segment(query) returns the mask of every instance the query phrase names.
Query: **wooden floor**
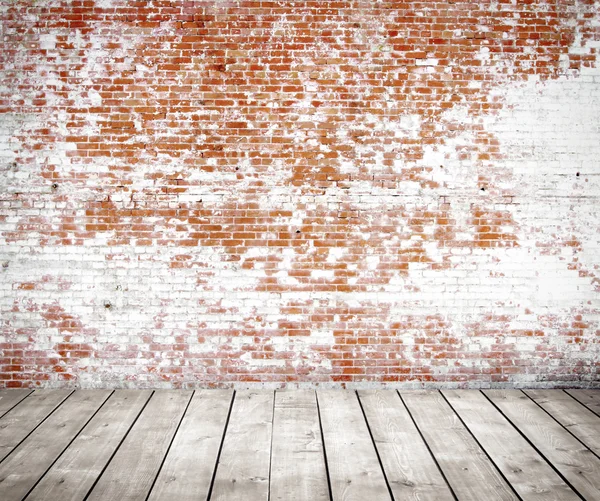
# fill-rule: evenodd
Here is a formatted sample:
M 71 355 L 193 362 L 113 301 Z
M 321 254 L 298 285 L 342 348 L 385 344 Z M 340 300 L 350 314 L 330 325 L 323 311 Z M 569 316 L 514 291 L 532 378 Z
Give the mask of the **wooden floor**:
M 0 500 L 243 500 L 364 501 L 387 500 L 600 500 L 600 391 L 596 390 L 373 391 L 247 391 L 211 390 L 184 391 L 102 390 L 0 390 Z

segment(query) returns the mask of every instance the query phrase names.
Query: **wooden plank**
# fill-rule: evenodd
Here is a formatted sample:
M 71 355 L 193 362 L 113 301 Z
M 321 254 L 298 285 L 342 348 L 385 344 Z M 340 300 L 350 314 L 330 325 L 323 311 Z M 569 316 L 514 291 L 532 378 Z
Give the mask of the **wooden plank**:
M 425 501 L 434 501 L 453 500 L 454 498 L 447 484 L 407 410 L 395 391 L 358 391 L 367 420 L 387 478 L 395 499 L 407 499 Z
M 600 390 L 585 390 L 580 389 L 576 390 L 565 390 L 568 394 L 580 402 L 597 415 L 600 416 Z
M 315 391 L 277 391 L 275 398 L 271 466 L 270 500 L 295 501 L 313 500 L 318 501 L 329 501 L 329 492 Z
M 192 395 L 192 391 L 177 391 L 161 390 L 155 392 L 103 473 L 88 497 L 88 501 L 99 500 L 145 500 L 150 490 L 174 435 Z
M 596 456 L 531 400 L 519 390 L 486 390 L 485 393 L 504 414 L 553 465 L 576 490 L 586 499 L 600 499 L 600 459 Z
M 152 490 L 149 501 L 168 500 L 189 501 L 208 498 L 211 483 L 224 433 L 234 391 L 226 390 L 202 390 L 195 393 Z
M 3 501 L 15 501 L 23 499 L 84 426 L 110 395 L 111 391 L 105 390 L 81 390 L 75 392 L 46 420 L 18 446 L 15 450 L 0 466 L 0 490 Z
M 249 501 L 268 500 L 269 492 L 269 477 L 274 395 L 273 391 L 241 391 L 236 393 L 232 409 L 229 423 L 215 477 L 211 501 Z
M 401 391 L 400 394 L 456 496 L 460 501 L 503 500 L 516 501 L 518 498 L 487 456 L 439 392 L 435 391 Z
M 151 391 L 127 390 L 116 390 L 67 449 L 44 476 L 27 498 L 32 501 L 37 500 L 59 499 L 63 501 L 72 500 L 83 500 L 103 470 L 151 395 Z
M 34 390 L 24 389 L 6 389 L 4 390 L 0 390 L 0 417 L 4 415 L 25 398 Z
M 443 394 L 485 451 L 522 499 L 530 500 L 567 501 L 575 501 L 580 499 L 541 456 L 494 406 L 479 391 L 469 390 L 446 390 Z
M 70 390 L 36 390 L 33 394 L 29 395 L 22 403 L 4 415 L 0 420 L 0 462 L 24 439 L 51 413 L 73 392 Z
M 526 390 L 525 393 L 549 413 L 559 422 L 589 448 L 598 455 L 600 455 L 600 417 L 595 414 L 582 404 L 563 391 L 555 390 Z
M 382 469 L 356 394 L 350 391 L 326 390 L 317 393 L 332 494 L 333 501 L 343 500 L 347 501 L 372 499 L 380 501 L 391 499 Z

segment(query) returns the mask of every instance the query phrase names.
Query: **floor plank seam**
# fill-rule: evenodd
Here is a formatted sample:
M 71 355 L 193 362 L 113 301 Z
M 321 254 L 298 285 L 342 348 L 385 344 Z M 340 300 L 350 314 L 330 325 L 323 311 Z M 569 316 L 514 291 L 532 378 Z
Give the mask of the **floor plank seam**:
M 186 406 L 182 414 L 178 424 L 166 450 L 163 458 L 145 498 L 145 501 L 148 501 L 154 487 L 158 478 L 163 467 L 172 445 L 179 430 L 195 394 L 195 390 L 193 390 L 188 401 Z
M 152 391 L 151 395 L 149 397 L 141 408 L 140 410 L 122 438 L 106 463 L 98 476 L 94 481 L 83 500 L 83 501 L 87 501 L 89 497 L 100 480 L 108 467 L 119 450 L 146 407 L 154 395 L 156 391 Z
M 23 501 L 25 501 L 27 498 L 36 487 L 55 464 L 67 450 L 88 425 L 91 421 L 100 411 L 106 403 L 114 393 L 114 389 L 102 403 L 98 408 L 83 425 L 59 454 L 55 458 L 44 472 L 32 486 L 27 492 L 23 498 Z
M 593 413 L 600 418 L 600 413 L 597 412 L 592 408 L 588 405 L 587 405 L 579 399 L 576 396 L 565 390 L 561 390 L 563 391 L 572 398 L 578 402 Z
M 0 464 L 9 458 L 14 451 L 18 449 L 21 444 L 32 434 L 51 416 L 76 392 L 73 389 L 63 400 L 50 411 L 48 415 L 47 415 L 24 437 L 13 448 L 5 457 L 0 460 Z M 4 414 L 1 419 L 8 414 Z M 19 402 L 19 405 L 22 401 L 26 399 L 24 399 Z M 30 395 L 34 393 L 33 391 Z M 15 408 L 13 407 L 11 410 Z
M 521 392 L 523 393 L 551 418 L 575 439 L 593 455 L 600 459 L 600 455 L 596 454 L 593 450 L 578 437 L 573 433 L 569 429 L 569 428 L 562 424 L 559 420 L 555 418 L 553 414 L 552 414 L 525 392 Z
M 418 433 L 421 439 L 425 445 L 430 455 L 437 467 L 441 475 L 452 495 L 455 501 L 459 501 L 459 500 L 450 483 L 433 452 L 429 444 L 425 438 L 412 414 L 409 407 L 405 402 L 400 391 L 399 390 L 395 390 L 399 397 L 410 418 Z
M 395 496 L 394 498 L 393 492 L 383 465 L 380 454 L 374 439 L 370 424 L 369 423 L 362 403 L 359 395 L 357 391 L 354 392 L 359 404 L 372 443 L 385 481 L 392 501 L 395 501 Z
M 211 499 L 217 472 L 225 439 L 227 433 L 230 420 L 236 395 L 236 391 L 234 389 L 231 398 L 227 417 L 225 423 L 220 444 L 215 463 L 207 496 L 206 501 L 210 501 Z
M 31 390 L 30 392 L 25 395 L 12 406 L 10 408 L 6 410 L 0 415 L 0 419 L 6 415 L 16 407 L 27 398 L 32 394 L 33 394 L 34 390 Z
M 272 467 L 273 443 L 274 434 L 275 426 L 275 409 L 277 393 L 274 389 L 273 394 L 272 419 L 271 420 L 272 425 L 271 428 L 270 453 L 269 460 L 269 485 L 268 492 L 267 501 L 270 501 L 271 497 L 271 489 Z
M 502 411 L 484 392 L 481 392 L 484 396 L 506 420 L 525 440 L 550 467 L 560 478 L 578 497 L 584 501 L 587 501 L 574 486 L 568 480 L 554 465 L 533 443 Z M 521 393 L 523 393 L 520 389 Z
M 316 391 L 315 394 L 319 424 L 321 437 L 326 475 L 328 487 L 329 497 L 330 501 L 333 501 L 333 496 L 330 476 L 325 443 L 322 423 L 318 391 Z
M 443 391 L 439 390 L 439 393 L 449 406 L 454 414 L 455 414 L 461 423 L 489 460 L 495 469 L 505 482 L 510 488 L 518 499 L 522 501 L 522 498 L 502 471 L 498 466 L 491 456 L 464 421 L 460 414 L 458 413 L 444 394 Z M 477 390 L 481 393 L 481 390 Z

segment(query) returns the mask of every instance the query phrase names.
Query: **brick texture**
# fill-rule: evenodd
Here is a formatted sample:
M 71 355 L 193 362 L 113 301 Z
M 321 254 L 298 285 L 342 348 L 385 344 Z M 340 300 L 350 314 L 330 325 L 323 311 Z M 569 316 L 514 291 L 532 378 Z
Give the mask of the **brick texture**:
M 44 387 L 347 386 L 600 386 L 600 2 L 591 0 L 400 1 L 382 0 L 156 0 L 1 0 L 0 13 L 0 387 Z

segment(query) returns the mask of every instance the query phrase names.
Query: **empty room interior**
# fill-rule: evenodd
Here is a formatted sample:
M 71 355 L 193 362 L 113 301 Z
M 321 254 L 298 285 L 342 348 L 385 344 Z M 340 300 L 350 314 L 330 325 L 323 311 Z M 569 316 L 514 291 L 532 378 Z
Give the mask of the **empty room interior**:
M 600 501 L 600 0 L 0 0 L 0 501 Z

